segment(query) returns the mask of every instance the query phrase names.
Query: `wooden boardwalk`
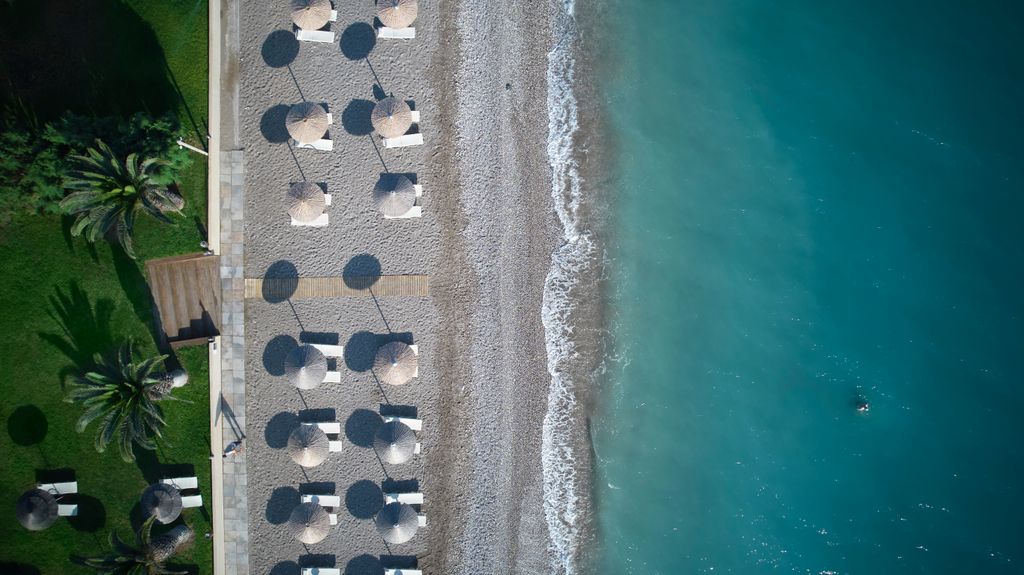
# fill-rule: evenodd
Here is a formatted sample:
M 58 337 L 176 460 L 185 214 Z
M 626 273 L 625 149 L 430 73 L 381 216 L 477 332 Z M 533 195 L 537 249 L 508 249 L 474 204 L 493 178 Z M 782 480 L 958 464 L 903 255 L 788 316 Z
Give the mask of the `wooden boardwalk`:
M 168 342 L 174 347 L 206 342 L 207 338 L 218 335 L 221 307 L 220 257 L 192 254 L 146 261 L 146 271 L 159 322 Z
M 358 297 L 429 296 L 429 276 L 425 275 L 390 275 L 377 278 L 310 277 L 304 278 L 245 278 L 245 299 L 262 299 L 273 302 L 279 302 L 288 299 L 301 299 L 335 297 Z M 369 288 L 361 287 L 369 284 Z

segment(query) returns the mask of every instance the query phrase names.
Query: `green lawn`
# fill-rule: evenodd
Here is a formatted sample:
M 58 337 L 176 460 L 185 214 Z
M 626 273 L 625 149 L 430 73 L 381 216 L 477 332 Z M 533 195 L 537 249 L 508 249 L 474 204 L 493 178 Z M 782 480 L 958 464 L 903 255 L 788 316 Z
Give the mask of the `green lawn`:
M 0 437 L 0 497 L 8 510 L 0 514 L 0 573 L 89 573 L 69 562 L 71 554 L 91 555 L 106 552 L 108 531 L 114 529 L 131 541 L 132 527 L 140 522 L 138 499 L 143 488 L 173 466 L 193 466 L 200 479 L 205 508 L 184 511 L 183 517 L 197 532 L 196 546 L 177 559 L 201 573 L 211 573 L 212 549 L 204 534 L 211 531 L 208 417 L 208 366 L 205 346 L 179 350 L 177 358 L 190 374 L 190 383 L 173 394 L 187 402 L 164 401 L 168 424 L 166 440 L 157 452 L 143 452 L 137 463 L 124 463 L 114 448 L 100 455 L 93 447 L 93 427 L 78 435 L 73 427 L 81 409 L 62 401 L 64 377 L 87 366 L 93 353 L 113 350 L 124 338 L 132 337 L 143 356 L 156 353 L 152 314 L 142 266 L 146 259 L 197 251 L 206 214 L 206 161 L 200 155 L 178 184 L 188 206 L 172 227 L 140 218 L 135 243 L 138 261 L 128 259 L 106 244 L 91 245 L 69 235 L 67 222 L 53 216 L 23 215 L 0 229 L 0 295 L 6 313 L 0 315 L 0 414 L 8 429 Z M 8 33 L 0 43 L 2 70 L 18 76 L 11 63 L 40 54 L 43 62 L 23 66 L 50 72 L 28 74 L 22 95 L 44 122 L 67 109 L 100 114 L 177 110 L 189 142 L 201 146 L 207 115 L 207 2 L 167 0 L 50 0 L 36 1 L 14 0 L 3 8 L 20 13 L 18 24 L 35 45 L 24 49 Z M 72 521 L 62 519 L 46 531 L 29 533 L 18 524 L 13 513 L 15 498 L 35 484 L 38 471 L 72 469 L 79 484 L 80 516 Z M 69 34 L 68 21 L 74 22 L 74 34 Z

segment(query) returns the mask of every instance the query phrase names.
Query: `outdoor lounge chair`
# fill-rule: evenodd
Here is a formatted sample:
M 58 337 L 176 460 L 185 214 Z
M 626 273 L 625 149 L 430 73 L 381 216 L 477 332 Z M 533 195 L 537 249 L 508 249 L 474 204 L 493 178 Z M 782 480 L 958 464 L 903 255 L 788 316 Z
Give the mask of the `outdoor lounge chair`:
M 325 227 L 329 225 L 329 216 L 327 213 L 323 213 L 316 219 L 309 222 L 304 222 L 291 218 L 291 225 L 302 227 Z
M 292 140 L 294 147 L 300 149 L 314 149 L 324 151 L 333 151 L 333 140 L 327 139 L 320 139 L 308 144 L 300 143 L 296 140 Z
M 423 144 L 422 134 L 418 133 L 413 134 L 408 134 L 394 138 L 385 138 L 381 141 L 384 148 L 396 148 L 419 145 Z
M 397 421 L 404 424 L 414 431 L 422 431 L 422 420 L 413 418 L 407 418 L 395 416 L 386 416 L 382 415 L 381 417 L 385 423 L 393 421 Z
M 188 496 L 181 496 L 182 506 L 184 508 L 197 508 L 203 506 L 202 498 L 200 494 Z
M 193 476 L 194 477 L 165 478 L 161 480 L 161 483 L 170 485 L 180 490 L 194 489 L 198 489 L 198 478 Z
M 426 527 L 427 525 L 427 518 L 425 514 L 419 514 L 418 517 L 418 526 L 421 527 Z
M 59 496 L 61 495 L 74 494 L 78 493 L 78 488 L 77 481 L 70 482 L 38 484 L 37 488 L 41 490 L 46 491 L 53 495 Z
M 303 422 L 303 425 L 312 425 L 316 426 L 328 436 L 329 442 L 329 452 L 341 452 L 343 449 L 343 443 L 340 439 L 341 429 L 341 424 L 338 422 Z M 332 440 L 331 436 L 335 436 Z
M 329 21 L 332 22 L 336 22 L 338 17 L 338 13 L 337 10 L 331 10 L 330 15 Z
M 314 343 L 310 345 L 321 352 L 325 357 L 338 358 L 343 357 L 344 347 L 339 345 L 316 344 Z
M 301 503 L 316 503 L 327 510 L 329 517 L 330 525 L 337 525 L 338 521 L 336 510 L 341 506 L 341 500 L 340 496 L 332 495 L 308 494 L 301 495 Z
M 417 110 L 411 110 L 411 119 L 412 123 L 417 124 L 421 123 L 420 122 L 420 112 Z
M 405 493 L 384 493 L 384 502 L 387 504 L 396 502 L 413 505 L 423 505 L 424 499 L 422 492 L 407 492 Z
M 422 571 L 417 569 L 392 568 L 384 569 L 384 575 L 422 575 Z
M 341 383 L 341 375 L 339 371 L 328 371 L 325 376 L 323 382 L 326 383 Z
M 379 38 L 392 39 L 415 39 L 415 28 L 412 27 L 400 28 L 381 27 L 377 29 L 377 35 Z
M 76 504 L 58 504 L 58 516 L 65 517 L 74 517 L 78 515 L 78 510 L 79 506 Z
M 330 43 L 335 42 L 335 35 L 333 31 L 313 30 L 305 30 L 300 28 L 295 31 L 297 40 L 304 41 Z
M 413 344 L 409 346 L 413 353 L 417 355 L 418 357 L 418 345 Z M 418 363 L 417 361 L 417 365 L 413 375 L 413 378 L 418 378 Z
M 303 567 L 301 573 L 303 575 L 341 575 L 341 570 L 337 568 L 315 567 Z

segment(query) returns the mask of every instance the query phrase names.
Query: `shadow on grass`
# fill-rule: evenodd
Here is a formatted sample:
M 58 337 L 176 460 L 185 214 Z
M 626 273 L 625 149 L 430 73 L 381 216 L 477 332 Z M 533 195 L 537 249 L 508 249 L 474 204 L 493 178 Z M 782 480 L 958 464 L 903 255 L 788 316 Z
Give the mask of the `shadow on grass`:
M 62 382 L 68 375 L 89 369 L 95 365 L 95 355 L 108 352 L 117 347 L 111 329 L 112 317 L 115 305 L 112 300 L 104 298 L 91 302 L 89 296 L 76 281 L 72 281 L 66 291 L 58 286 L 54 295 L 49 297 L 50 309 L 47 313 L 59 328 L 59 332 L 41 333 L 37 334 L 42 340 L 52 345 L 67 357 L 73 365 L 64 367 L 59 374 Z
M 73 517 L 69 518 L 69 522 L 73 529 L 84 532 L 95 533 L 106 527 L 106 511 L 104 506 L 100 500 L 89 495 L 81 494 L 75 495 L 75 502 L 78 506 L 78 515 Z
M 145 278 L 141 268 L 141 262 L 133 259 L 118 245 L 112 245 L 112 255 L 115 271 L 123 291 L 130 304 L 135 315 L 141 323 L 147 326 L 159 353 L 169 356 L 165 367 L 169 370 L 180 368 L 180 364 L 164 333 L 149 285 Z
M 4 54 L 6 88 L 19 100 L 31 103 L 35 114 L 43 123 L 55 118 L 67 110 L 103 116 L 128 115 L 141 110 L 156 115 L 177 109 L 177 92 L 167 76 L 165 56 L 153 28 L 125 3 L 118 0 L 53 0 L 46 2 L 0 2 L 0 53 Z M 69 21 L 74 23 L 73 30 L 68 28 Z
M 48 429 L 48 421 L 44 413 L 36 405 L 22 405 L 15 409 L 8 419 L 7 425 L 10 438 L 18 446 L 31 446 L 40 443 L 46 436 Z
M 7 562 L 0 562 L 0 573 L 4 573 L 6 575 L 41 575 L 41 571 L 35 566 L 27 564 Z

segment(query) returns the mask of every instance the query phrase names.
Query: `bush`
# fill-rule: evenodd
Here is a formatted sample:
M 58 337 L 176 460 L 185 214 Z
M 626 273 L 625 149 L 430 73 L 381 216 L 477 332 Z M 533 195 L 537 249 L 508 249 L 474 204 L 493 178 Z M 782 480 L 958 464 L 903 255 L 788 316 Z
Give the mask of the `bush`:
M 0 135 L 0 226 L 19 213 L 59 213 L 59 202 L 64 196 L 63 177 L 70 168 L 67 156 L 81 154 L 98 139 L 105 140 L 121 157 L 133 152 L 143 157 L 163 158 L 168 163 L 157 171 L 155 182 L 166 185 L 176 181 L 179 175 L 192 161 L 188 151 L 177 147 L 176 140 L 180 133 L 180 126 L 175 115 L 169 113 L 155 118 L 143 113 L 137 113 L 127 118 L 86 116 L 67 112 L 59 119 L 40 128 L 29 121 L 6 117 Z

